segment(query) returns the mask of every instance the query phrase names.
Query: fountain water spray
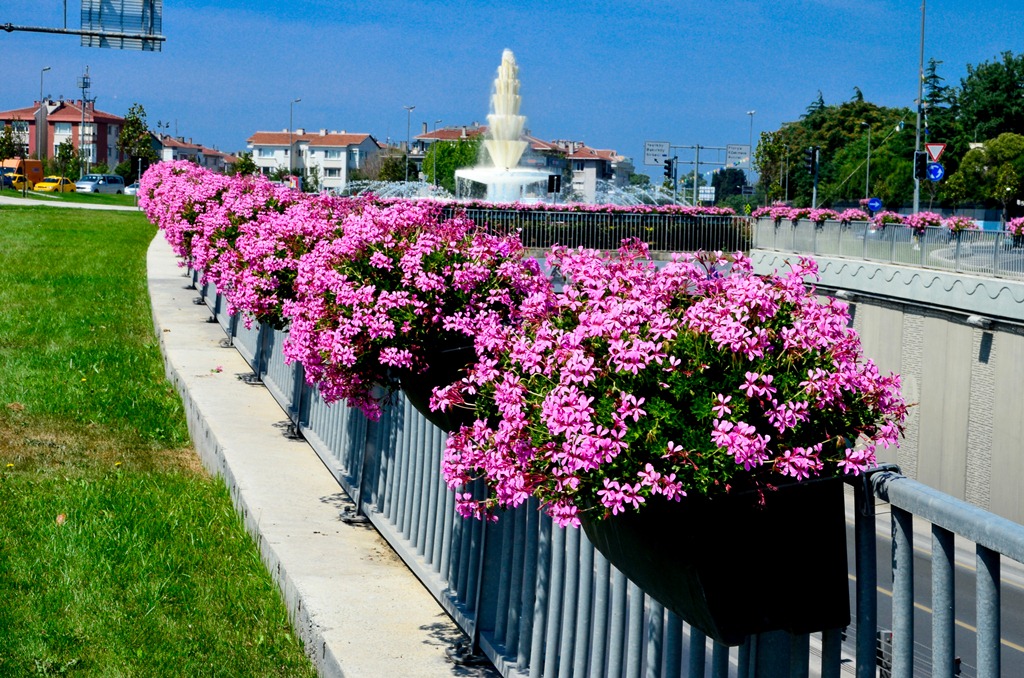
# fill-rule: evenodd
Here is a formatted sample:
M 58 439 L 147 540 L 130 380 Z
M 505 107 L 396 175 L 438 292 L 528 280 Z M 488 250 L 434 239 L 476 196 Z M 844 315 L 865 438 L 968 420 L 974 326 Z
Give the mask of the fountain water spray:
M 518 70 L 512 50 L 505 49 L 503 53 L 491 97 L 492 113 L 488 114 L 488 133 L 483 143 L 493 166 L 478 166 L 456 171 L 457 194 L 462 196 L 460 181 L 485 185 L 486 199 L 493 202 L 512 202 L 527 199 L 539 200 L 550 172 L 517 166 L 528 143 L 522 139 L 526 118 L 520 114 L 520 103 Z M 534 187 L 532 198 L 527 195 L 527 189 Z

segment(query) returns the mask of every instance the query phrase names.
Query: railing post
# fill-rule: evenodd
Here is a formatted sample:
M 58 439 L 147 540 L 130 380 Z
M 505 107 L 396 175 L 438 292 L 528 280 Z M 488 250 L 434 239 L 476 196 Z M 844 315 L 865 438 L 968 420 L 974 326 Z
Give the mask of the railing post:
M 867 474 L 853 484 L 855 505 L 856 605 L 857 626 L 856 641 L 856 678 L 874 678 L 876 674 L 875 666 L 876 656 L 875 634 L 877 627 L 877 582 L 876 537 L 874 497 L 869 480 Z
M 892 505 L 892 525 L 893 553 L 892 557 L 893 577 L 893 675 L 900 677 L 912 676 L 913 666 L 914 634 L 913 615 L 913 516 L 910 512 Z
M 955 645 L 954 640 L 955 604 L 954 593 L 954 537 L 952 532 L 936 525 L 932 525 L 932 653 L 933 675 L 940 676 L 954 676 Z
M 977 657 L 979 678 L 998 678 L 1001 674 L 1001 631 L 1000 554 L 981 545 L 977 545 L 977 568 Z

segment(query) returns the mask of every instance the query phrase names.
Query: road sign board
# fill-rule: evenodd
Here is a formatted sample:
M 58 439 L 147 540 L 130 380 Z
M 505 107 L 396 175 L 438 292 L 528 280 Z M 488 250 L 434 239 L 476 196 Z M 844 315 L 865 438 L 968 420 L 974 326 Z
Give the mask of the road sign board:
M 880 210 L 883 205 L 882 200 L 876 197 L 869 200 L 867 204 L 869 210 L 874 212 Z
M 700 186 L 698 189 L 698 193 L 699 201 L 704 202 L 715 202 L 716 186 Z
M 925 149 L 932 163 L 937 163 L 946 147 L 946 143 L 925 143 Z
M 644 165 L 661 165 L 669 158 L 670 150 L 670 142 L 650 141 L 645 141 L 644 148 Z
M 945 176 L 945 171 L 943 165 L 934 162 L 929 164 L 927 168 L 928 178 L 934 182 L 940 181 Z
M 732 168 L 751 169 L 750 146 L 741 144 L 730 144 L 726 146 L 726 168 Z

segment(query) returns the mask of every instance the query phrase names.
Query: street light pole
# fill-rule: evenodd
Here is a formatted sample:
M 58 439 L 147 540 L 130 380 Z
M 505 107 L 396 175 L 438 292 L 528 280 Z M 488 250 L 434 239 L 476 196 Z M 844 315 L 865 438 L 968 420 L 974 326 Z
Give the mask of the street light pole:
M 293 160 L 294 154 L 294 146 L 292 129 L 293 131 L 293 108 L 295 103 L 301 102 L 301 98 L 296 98 L 290 102 L 289 127 L 289 147 L 288 151 L 289 159 L 289 175 L 294 176 L 294 164 Z
M 925 19 L 926 4 L 926 0 L 922 0 L 921 7 L 921 26 L 919 72 L 918 84 L 917 113 L 917 118 L 915 142 L 915 167 L 916 163 L 917 154 L 921 149 L 921 132 L 923 101 L 924 59 Z M 913 211 L 915 214 L 919 211 L 920 199 L 920 180 L 915 173 L 914 180 Z
M 411 154 L 411 138 L 410 134 L 411 126 L 411 111 L 415 109 L 415 105 L 402 107 L 407 111 L 407 142 L 405 166 L 405 183 L 408 183 L 409 173 L 409 161 Z
M 870 183 L 870 170 L 871 148 L 871 125 L 867 122 L 861 122 L 862 126 L 867 128 L 867 151 L 866 168 L 865 191 L 865 200 L 870 199 L 869 189 Z
M 437 143 L 438 145 L 438 140 L 436 137 L 437 126 L 443 121 L 440 119 L 434 121 L 435 128 L 434 126 L 435 137 L 433 143 L 435 146 L 433 149 L 433 168 L 432 172 L 433 176 L 433 183 L 435 187 L 438 185 L 438 180 L 436 172 L 436 165 L 438 150 Z
M 749 153 L 749 169 L 753 169 L 753 122 L 756 111 L 754 110 L 750 110 L 746 113 L 750 118 L 750 130 L 748 143 Z
M 50 71 L 51 67 L 48 66 L 41 69 L 40 76 L 40 93 L 39 102 L 40 110 L 37 119 L 37 147 L 36 151 L 39 158 L 49 157 L 46 153 L 46 130 L 47 110 L 43 101 L 43 75 L 46 71 Z

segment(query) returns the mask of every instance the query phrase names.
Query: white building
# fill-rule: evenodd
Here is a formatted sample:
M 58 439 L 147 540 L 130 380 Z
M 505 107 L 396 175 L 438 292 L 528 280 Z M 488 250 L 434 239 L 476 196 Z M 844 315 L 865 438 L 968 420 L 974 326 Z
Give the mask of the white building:
M 316 171 L 320 178 L 320 184 L 323 189 L 341 189 L 348 183 L 353 170 L 362 169 L 366 161 L 381 150 L 380 144 L 369 134 L 321 130 L 311 133 L 301 128 L 291 131 L 285 130 L 278 132 L 256 132 L 247 141 L 248 147 L 252 152 L 254 161 L 262 173 L 269 175 L 281 169 L 297 175 Z

